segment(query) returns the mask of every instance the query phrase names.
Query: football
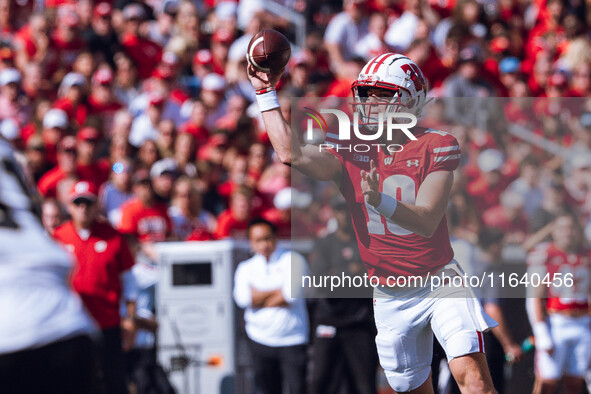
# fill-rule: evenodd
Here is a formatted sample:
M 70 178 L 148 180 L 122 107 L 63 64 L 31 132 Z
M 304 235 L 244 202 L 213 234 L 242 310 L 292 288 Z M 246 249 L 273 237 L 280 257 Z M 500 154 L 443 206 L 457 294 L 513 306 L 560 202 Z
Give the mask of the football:
M 291 47 L 289 41 L 284 35 L 277 31 L 268 29 L 260 31 L 253 36 L 249 43 L 246 56 L 248 61 L 256 70 L 267 73 L 280 71 L 288 63 L 291 53 Z

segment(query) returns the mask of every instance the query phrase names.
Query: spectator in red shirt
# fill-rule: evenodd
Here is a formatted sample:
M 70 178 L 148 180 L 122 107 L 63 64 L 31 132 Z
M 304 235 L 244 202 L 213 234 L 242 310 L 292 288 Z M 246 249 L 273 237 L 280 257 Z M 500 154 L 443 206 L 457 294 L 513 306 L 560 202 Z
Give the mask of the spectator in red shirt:
M 145 79 L 150 77 L 155 68 L 160 62 L 162 54 L 162 48 L 157 44 L 143 37 L 140 32 L 140 23 L 145 20 L 146 16 L 144 8 L 138 4 L 133 3 L 127 5 L 123 10 L 123 16 L 125 20 L 124 27 L 124 32 L 121 38 L 121 45 L 125 51 L 135 63 L 138 68 L 138 74 L 141 79 Z
M 102 136 L 98 129 L 91 127 L 84 127 L 77 132 L 77 152 L 78 156 L 77 167 L 77 173 L 80 179 L 90 181 L 99 189 L 108 178 L 110 170 L 110 164 L 108 160 L 104 159 L 98 159 L 97 152 L 98 145 L 101 140 Z
M 101 356 L 101 363 L 106 393 L 127 393 L 123 371 L 122 336 L 135 330 L 134 318 L 135 314 L 135 290 L 132 283 L 128 278 L 132 278 L 129 271 L 135 263 L 124 237 L 106 222 L 99 221 L 96 189 L 92 183 L 81 181 L 75 184 L 70 194 L 70 202 L 68 209 L 72 219 L 56 229 L 54 235 L 55 239 L 64 245 L 66 249 L 76 257 L 77 263 L 72 274 L 72 286 L 81 297 L 86 307 L 101 329 L 103 338 Z M 122 299 L 126 300 L 127 316 L 121 321 L 119 306 Z
M 224 28 L 219 29 L 213 34 L 211 42 L 211 47 L 213 70 L 214 72 L 223 76 L 225 73 L 226 64 L 228 59 L 228 55 L 230 46 L 234 40 L 234 36 L 230 31 Z
M 245 114 L 248 104 L 245 98 L 239 94 L 233 94 L 228 98 L 226 108 L 225 115 L 223 116 L 216 122 L 215 127 L 216 129 L 220 129 L 227 130 L 231 135 L 237 132 L 239 127 L 239 123 L 241 119 Z
M 229 201 L 230 197 L 240 186 L 245 185 L 246 178 L 247 164 L 247 157 L 239 155 L 232 159 L 229 165 L 228 174 L 228 180 L 221 184 L 217 187 L 217 191 L 220 197 L 224 199 L 226 203 Z
M 103 123 L 104 129 L 110 129 L 111 122 L 110 121 L 113 117 L 115 112 L 122 108 L 122 106 L 115 97 L 112 89 L 113 73 L 110 68 L 102 67 L 97 70 L 92 77 L 92 82 L 90 94 L 88 100 L 89 113 L 93 115 L 99 115 Z
M 59 7 L 57 13 L 57 23 L 56 28 L 51 37 L 51 46 L 57 51 L 59 64 L 58 71 L 54 76 L 60 77 L 65 73 L 71 71 L 77 56 L 86 46 L 79 33 L 78 25 L 80 20 L 75 11 L 75 5 L 66 4 Z
M 69 176 L 77 176 L 76 165 L 77 152 L 76 147 L 76 138 L 72 136 L 66 136 L 60 141 L 57 152 L 57 165 L 42 176 L 38 183 L 38 189 L 42 196 L 47 197 L 57 197 L 57 186 L 60 181 L 61 180 Z
M 229 237 L 236 238 L 246 238 L 246 232 L 251 216 L 251 200 L 253 196 L 252 190 L 245 187 L 240 187 L 231 195 L 229 208 L 221 213 L 218 218 L 218 224 L 214 235 L 216 239 L 220 239 Z
M 486 226 L 498 228 L 505 233 L 505 242 L 513 244 L 521 244 L 525 239 L 528 229 L 528 222 L 523 209 L 525 201 L 521 195 L 511 190 L 507 190 L 500 195 L 500 204 L 489 208 L 482 214 L 483 221 Z
M 273 203 L 274 207 L 268 209 L 263 213 L 262 217 L 275 225 L 277 229 L 277 236 L 280 238 L 290 238 L 291 234 L 291 211 L 293 199 L 292 193 L 295 191 L 291 188 L 287 187 L 278 192 L 273 199 Z
M 547 52 L 539 52 L 536 56 L 533 66 L 533 72 L 529 73 L 528 87 L 533 97 L 534 96 L 541 96 L 543 93 L 552 70 L 552 62 L 550 56 Z M 524 73 L 528 71 L 525 67 L 528 64 L 524 62 Z
M 80 74 L 72 72 L 66 75 L 63 79 L 58 92 L 58 100 L 54 103 L 53 107 L 64 111 L 68 116 L 68 118 L 73 126 L 80 127 L 85 124 L 86 118 L 88 114 L 88 108 L 85 102 L 85 97 L 87 93 L 87 83 L 85 78 Z
M 47 161 L 54 166 L 57 162 L 56 157 L 57 146 L 59 142 L 66 133 L 69 128 L 69 122 L 67 114 L 63 111 L 59 109 L 51 109 L 44 114 L 42 123 L 43 129 L 41 134 L 45 147 Z
M 172 226 L 167 211 L 167 206 L 166 204 L 156 200 L 151 183 L 150 176 L 147 170 L 141 169 L 134 174 L 133 181 L 134 185 L 133 190 L 135 197 L 125 203 L 121 207 L 121 221 L 119 229 L 122 233 L 130 235 L 137 240 L 140 244 L 158 242 L 166 240 L 171 232 Z
M 189 120 L 180 127 L 180 131 L 189 133 L 194 136 L 196 144 L 199 146 L 205 143 L 210 136 L 210 132 L 206 125 L 206 120 L 207 110 L 204 104 L 201 100 L 194 100 L 193 103 Z
M 57 60 L 57 55 L 50 47 L 50 40 L 48 32 L 48 23 L 46 17 L 41 14 L 35 13 L 30 16 L 29 23 L 19 30 L 15 37 L 16 55 L 15 62 L 19 69 L 23 69 L 28 64 L 32 62 L 37 62 L 46 65 Z M 50 75 L 48 70 L 44 70 L 46 76 Z
M 480 170 L 480 176 L 468 184 L 467 189 L 468 194 L 473 198 L 475 207 L 477 212 L 484 212 L 487 208 L 498 205 L 500 195 L 505 188 L 507 183 L 503 178 L 501 170 L 503 163 L 503 155 L 500 151 L 493 149 L 488 149 L 480 153 L 478 160 L 478 166 Z

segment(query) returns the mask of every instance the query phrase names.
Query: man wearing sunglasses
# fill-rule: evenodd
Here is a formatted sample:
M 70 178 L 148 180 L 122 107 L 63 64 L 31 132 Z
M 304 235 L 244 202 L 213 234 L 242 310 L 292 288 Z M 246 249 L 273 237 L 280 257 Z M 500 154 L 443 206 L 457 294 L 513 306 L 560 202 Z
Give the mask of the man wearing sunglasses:
M 85 181 L 75 183 L 70 193 L 70 202 L 67 208 L 72 219 L 55 230 L 54 238 L 65 246 L 66 250 L 76 257 L 77 262 L 72 272 L 72 287 L 80 296 L 87 309 L 98 324 L 102 332 L 101 362 L 106 393 L 128 393 L 124 382 L 122 354 L 122 336 L 134 333 L 135 329 L 133 318 L 135 314 L 135 288 L 130 270 L 134 261 L 124 237 L 106 222 L 99 219 L 96 187 L 92 183 Z M 127 307 L 127 316 L 121 321 L 119 310 L 120 301 L 123 296 Z

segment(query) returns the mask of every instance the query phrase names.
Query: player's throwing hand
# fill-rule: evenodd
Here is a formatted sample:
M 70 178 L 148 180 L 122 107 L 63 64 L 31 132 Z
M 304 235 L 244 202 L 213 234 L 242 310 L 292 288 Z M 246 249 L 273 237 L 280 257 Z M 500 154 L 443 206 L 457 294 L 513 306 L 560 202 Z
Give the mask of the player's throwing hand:
M 280 79 L 284 71 L 284 67 L 279 71 L 275 73 L 266 73 L 255 69 L 252 64 L 248 64 L 247 71 L 248 76 L 253 86 L 257 91 L 268 88 L 274 88 Z
M 379 183 L 376 165 L 375 164 L 375 160 L 371 160 L 370 165 L 370 171 L 369 173 L 364 170 L 361 170 L 361 187 L 367 203 L 375 207 L 381 203 L 381 195 L 379 191 Z

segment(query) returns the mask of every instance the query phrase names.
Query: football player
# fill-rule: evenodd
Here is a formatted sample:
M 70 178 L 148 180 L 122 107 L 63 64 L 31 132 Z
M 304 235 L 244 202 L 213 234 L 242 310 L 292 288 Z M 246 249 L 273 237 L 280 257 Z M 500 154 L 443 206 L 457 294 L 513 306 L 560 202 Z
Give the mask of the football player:
M 562 391 L 566 393 L 580 393 L 584 384 L 584 377 L 591 359 L 591 319 L 589 306 L 591 279 L 591 251 L 583 247 L 582 229 L 575 217 L 569 214 L 563 214 L 555 219 L 551 233 L 552 241 L 540 244 L 527 256 L 528 272 L 531 285 L 527 288 L 531 290 L 526 304 L 535 339 L 535 370 L 536 378 L 533 394 L 555 393 L 562 382 Z
M 455 138 L 444 132 L 416 127 L 411 130 L 417 140 L 411 140 L 402 132 L 394 133 L 391 140 L 376 141 L 386 145 L 399 144 L 404 148 L 393 154 L 387 149 L 371 149 L 361 161 L 356 153 L 345 150 L 319 150 L 317 146 L 301 144 L 282 115 L 274 89 L 282 73 L 266 74 L 249 67 L 249 77 L 257 93 L 257 99 L 268 134 L 278 156 L 285 163 L 315 179 L 336 182 L 349 205 L 361 256 L 367 267 L 369 276 L 379 278 L 381 284 L 387 284 L 387 277 L 462 275 L 451 249 L 445 216 L 454 170 L 459 165 L 460 149 Z M 443 285 L 432 290 L 427 286 L 377 287 L 374 296 L 374 314 L 378 332 L 376 340 L 380 361 L 390 385 L 398 392 L 433 393 L 430 371 L 434 333 L 446 352 L 453 375 L 464 393 L 490 393 L 494 390 L 484 355 L 482 333 L 497 325 L 484 312 L 469 288 Z M 352 85 L 354 105 L 366 134 L 374 134 L 379 125 L 379 113 L 406 112 L 419 118 L 426 100 L 427 88 L 425 78 L 416 64 L 404 55 L 388 53 L 373 58 L 365 65 Z M 342 144 L 346 142 L 327 138 L 327 143 Z M 352 137 L 351 144 L 367 142 Z
M 97 331 L 90 317 L 85 311 L 80 299 L 70 288 L 68 278 L 71 268 L 71 261 L 67 253 L 48 237 L 35 210 L 35 205 L 21 169 L 16 160 L 11 145 L 0 137 L 0 344 L 0 379 L 2 392 L 19 393 L 95 393 L 100 389 L 95 367 L 97 354 L 91 337 Z

